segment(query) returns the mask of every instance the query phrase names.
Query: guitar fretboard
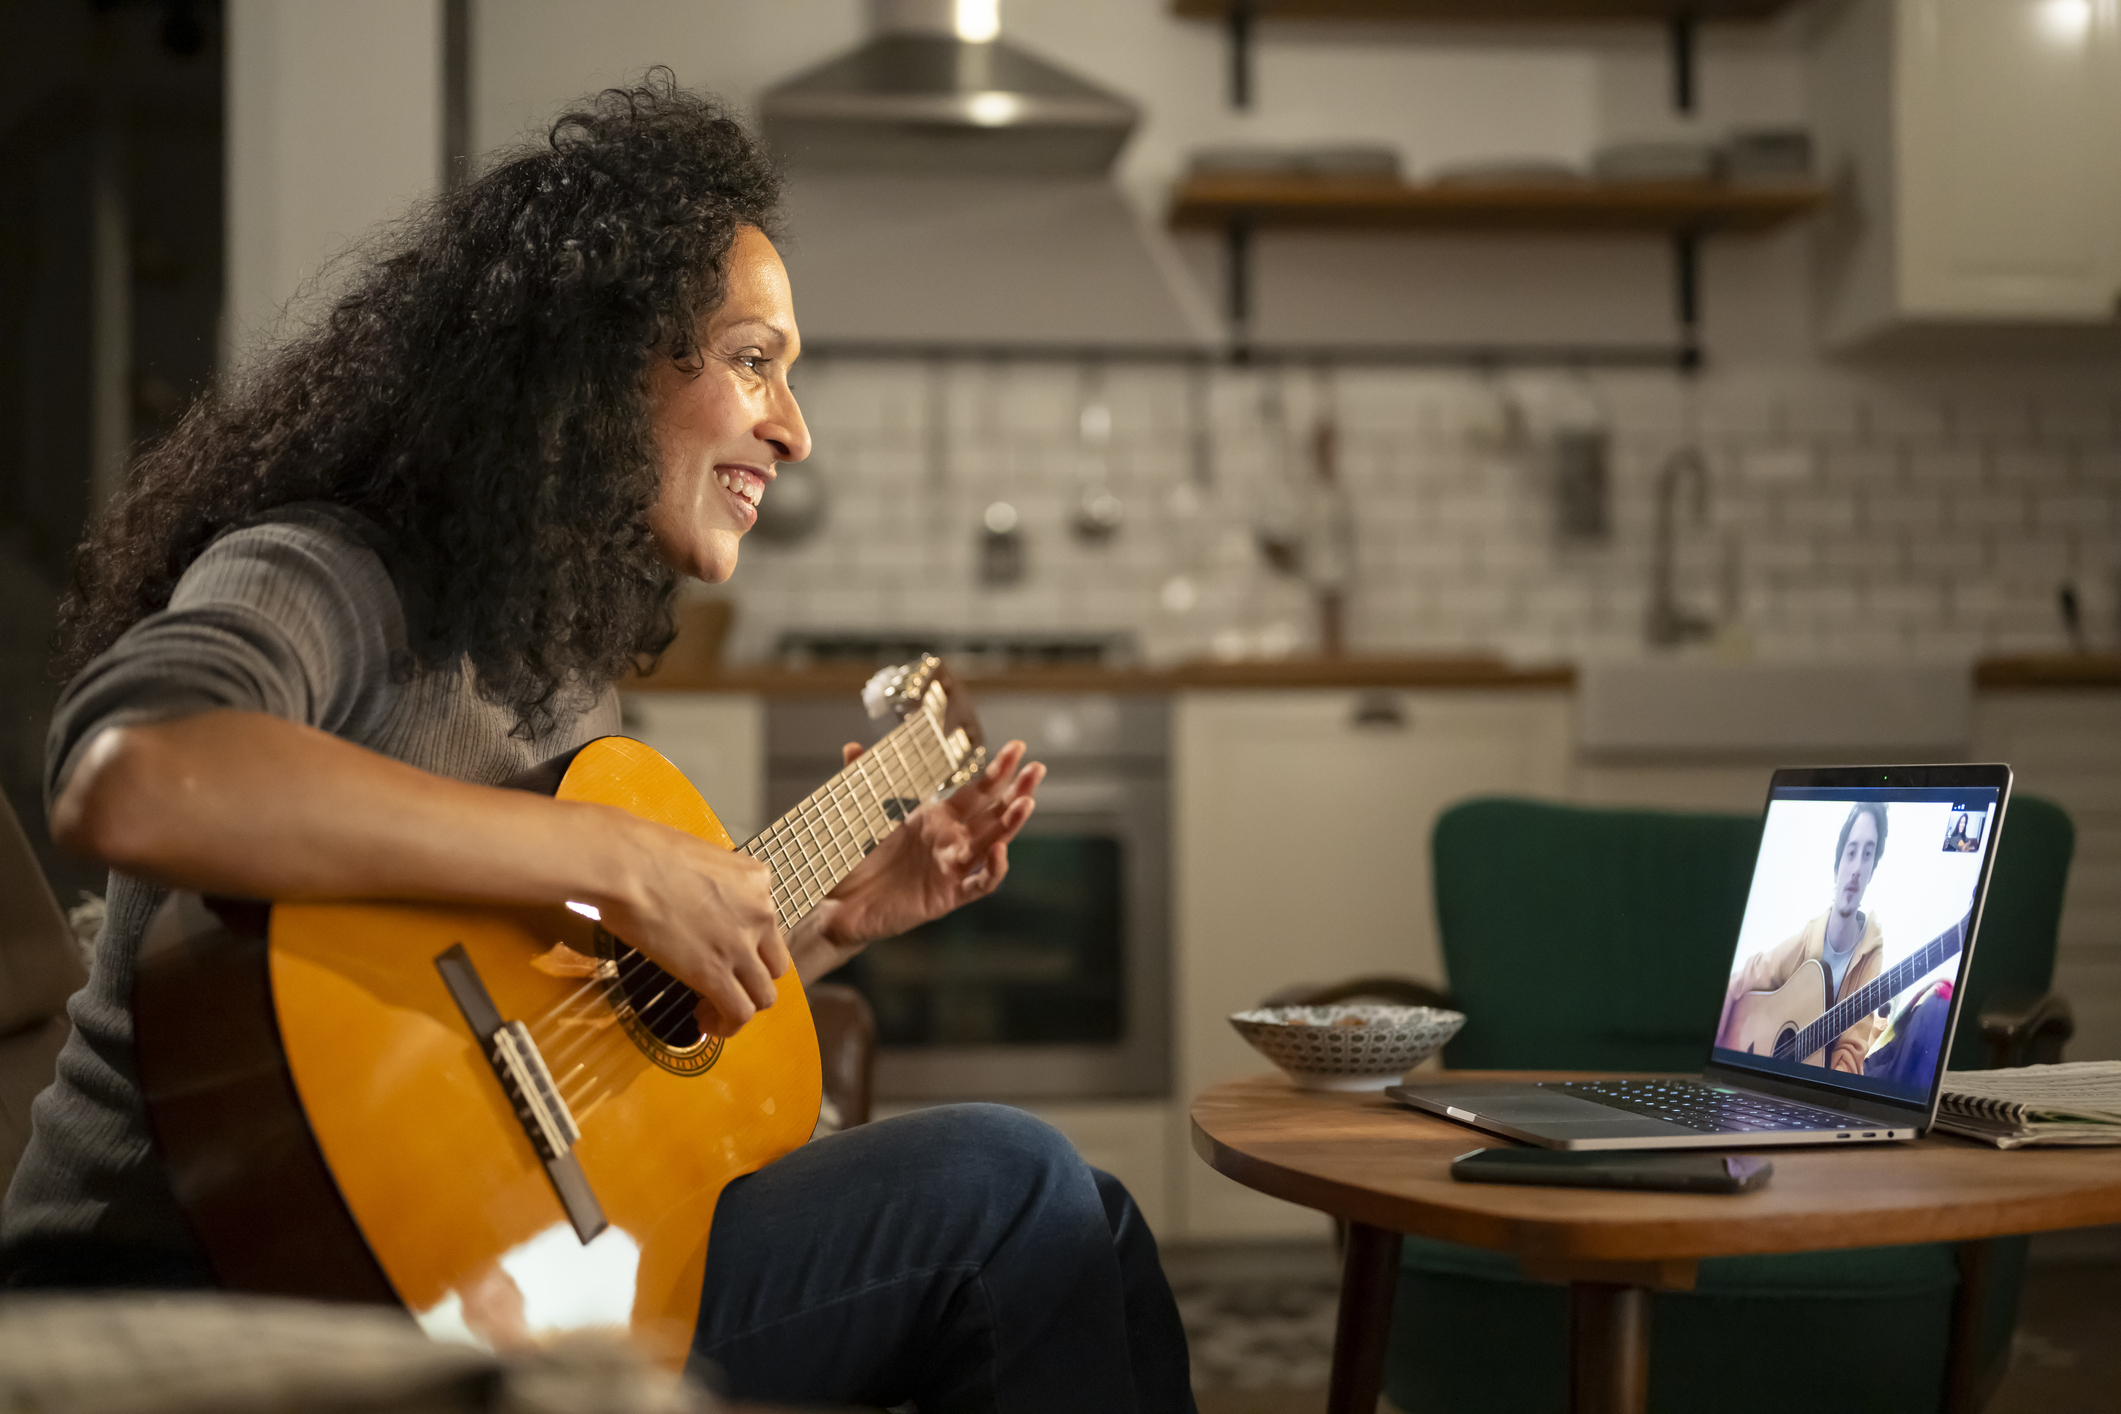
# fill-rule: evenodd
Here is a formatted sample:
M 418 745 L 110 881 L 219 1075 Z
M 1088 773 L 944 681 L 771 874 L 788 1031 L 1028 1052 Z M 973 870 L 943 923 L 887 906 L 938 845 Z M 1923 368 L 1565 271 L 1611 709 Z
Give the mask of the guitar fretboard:
M 1794 1036 L 1787 1059 L 1800 1060 L 1819 1050 L 1846 1031 L 1859 1017 L 1885 1004 L 1889 999 L 1962 949 L 1968 921 L 1964 919 L 1834 1006 Z
M 834 888 L 878 842 L 897 828 L 910 813 L 944 786 L 966 758 L 966 744 L 945 734 L 943 722 L 946 700 L 942 687 L 931 685 L 919 704 L 902 723 L 825 784 L 739 849 L 767 863 L 773 871 L 772 894 L 780 926 L 785 933 Z

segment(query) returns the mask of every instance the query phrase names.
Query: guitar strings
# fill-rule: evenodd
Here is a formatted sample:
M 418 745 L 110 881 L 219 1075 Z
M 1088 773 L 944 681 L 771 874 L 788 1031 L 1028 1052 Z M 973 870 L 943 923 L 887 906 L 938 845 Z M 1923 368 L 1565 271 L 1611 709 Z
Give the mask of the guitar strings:
M 813 847 L 809 857 L 796 861 L 811 877 L 792 880 L 808 891 L 793 914 L 800 918 L 865 856 L 841 799 L 851 791 L 851 777 L 870 785 L 872 796 L 876 793 L 866 770 L 857 770 L 873 752 L 859 759 L 775 826 L 794 819 L 798 826 L 789 828 L 787 834 L 807 833 Z M 651 1032 L 697 1004 L 697 994 L 673 980 L 659 992 L 634 1008 Z M 829 848 L 844 865 L 836 876 L 815 868 L 810 861 Z M 880 828 L 869 844 L 895 830 L 900 822 L 892 820 L 878 798 L 880 819 L 875 822 Z M 918 764 L 927 768 L 929 776 L 948 761 L 946 756 L 938 760 L 923 759 Z M 632 971 L 655 965 L 634 949 Z M 903 742 L 891 741 L 891 750 L 904 762 Z M 826 813 L 827 805 L 839 818 L 838 828 Z M 864 814 L 856 801 L 856 814 Z M 632 975 L 624 967 L 620 976 Z M 770 829 L 759 838 L 775 833 Z
M 853 868 L 877 842 L 903 824 L 904 814 L 894 819 L 878 792 L 871 770 L 888 770 L 884 755 L 892 756 L 908 783 L 929 778 L 949 763 L 946 740 L 936 719 L 939 707 L 931 695 L 907 720 L 760 835 L 739 848 L 775 868 L 774 903 L 784 930 L 805 915 L 839 881 L 786 849 L 798 832 L 807 832 L 814 846 L 827 847 L 847 861 L 839 876 Z M 542 1013 L 535 1026 L 589 1022 L 591 1034 L 553 1051 L 556 1074 L 587 1047 L 611 1036 L 615 1017 L 603 1006 L 606 977 L 590 979 Z M 669 1022 L 683 1005 L 697 1005 L 698 995 L 669 977 L 669 984 L 633 1009 L 650 1030 Z M 644 970 L 661 969 L 640 950 L 629 948 L 630 956 L 617 964 L 612 975 L 624 986 Z M 871 838 L 864 843 L 845 807 L 848 798 Z M 860 799 L 855 786 L 866 787 L 876 810 L 874 820 Z M 917 731 L 924 722 L 934 738 L 931 743 Z M 886 780 L 895 798 L 901 798 L 897 782 Z M 914 783 L 916 801 L 928 794 Z M 827 805 L 838 818 L 837 826 L 825 812 Z M 915 760 L 906 761 L 909 743 Z M 570 1078 L 581 1066 L 565 1071 Z
M 887 769 L 879 751 L 873 748 L 768 830 L 742 847 L 754 856 L 771 845 L 766 837 L 778 831 L 787 836 L 796 832 L 790 821 L 810 829 L 814 842 L 829 844 L 857 864 L 865 852 L 853 844 L 858 838 L 841 797 L 852 797 L 856 815 L 877 830 L 869 845 L 895 830 L 906 817 L 893 818 L 877 790 L 871 771 Z M 616 1038 L 616 1015 L 602 1005 L 598 978 L 548 1010 L 541 1021 L 551 1021 L 561 1009 L 584 1014 L 591 1024 L 591 1034 L 554 1053 L 555 1084 L 571 1106 L 597 1084 L 596 1074 L 584 1076 L 579 1085 L 572 1083 L 585 1066 L 578 1058 L 587 1047 Z M 903 729 L 890 734 L 877 745 L 895 756 L 911 790 L 922 790 L 912 772 L 925 766 L 924 779 L 934 779 L 949 762 L 938 730 L 933 753 L 915 745 L 915 762 L 908 764 Z M 634 1010 L 652 1034 L 685 1007 L 697 1005 L 698 995 L 666 975 L 669 984 Z M 616 975 L 623 980 L 656 965 L 637 950 L 629 949 L 631 956 L 619 965 Z M 837 882 L 829 879 L 811 897 L 800 902 L 794 915 L 798 918 Z M 867 787 L 876 810 L 873 819 L 852 789 L 857 783 Z M 827 804 L 839 818 L 838 832 L 824 810 Z M 896 783 L 886 780 L 895 798 L 902 798 Z M 790 885 L 816 884 L 816 880 L 795 879 Z M 573 1018 L 559 1017 L 562 1026 Z
M 666 976 L 668 985 L 635 1007 L 636 1013 L 651 1031 L 669 1022 L 683 1006 L 697 1006 L 697 995 Z M 763 835 L 741 847 L 754 857 L 772 852 L 766 836 L 786 827 L 790 820 L 807 824 L 806 816 L 822 818 L 818 801 L 843 781 L 836 777 Z M 602 977 L 585 985 L 545 1014 L 548 1020 L 561 1008 L 572 1010 L 604 1011 Z M 637 949 L 628 948 L 628 956 L 620 960 L 613 975 L 625 986 L 646 969 L 656 969 L 656 965 Z M 577 1042 L 558 1053 L 559 1063 L 564 1066 L 583 1046 L 594 1042 L 595 1036 Z M 776 898 L 776 910 L 787 916 L 789 904 Z M 887 833 L 892 824 L 887 816 L 877 822 Z M 869 773 L 866 767 L 858 774 L 866 783 Z M 852 765 L 864 766 L 870 753 Z M 840 773 L 842 778 L 849 776 L 852 767 Z M 784 864 L 781 873 L 789 872 Z
M 1963 948 L 1969 919 L 1964 917 L 1850 996 L 1832 1004 L 1819 1017 L 1791 1037 L 1789 1053 L 1800 1057 L 1812 1055 L 1854 1025 L 1854 1016 L 1870 1011 Z M 1824 1029 L 1836 1012 L 1846 1010 L 1851 1019 L 1828 1032 Z M 1949 938 L 1953 941 L 1950 951 L 1938 951 Z M 1935 958 L 1928 957 L 1933 950 L 1939 952 Z M 1775 1054 L 1782 1055 L 1782 1049 L 1778 1044 Z

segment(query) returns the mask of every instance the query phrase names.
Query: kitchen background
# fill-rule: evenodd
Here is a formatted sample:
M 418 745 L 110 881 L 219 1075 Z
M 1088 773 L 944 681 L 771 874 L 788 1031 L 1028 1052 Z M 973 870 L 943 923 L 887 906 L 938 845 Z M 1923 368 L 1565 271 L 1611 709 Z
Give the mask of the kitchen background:
M 1331 374 L 1113 367 L 1098 395 L 1111 411 L 1110 484 L 1127 517 L 1109 541 L 1086 542 L 1069 530 L 1088 455 L 1077 425 L 1084 374 L 1069 366 L 926 367 L 829 362 L 804 370 L 799 387 L 830 488 L 830 509 L 814 534 L 796 546 L 754 544 L 726 592 L 739 606 L 732 649 L 740 659 L 770 655 L 781 632 L 796 627 L 1130 630 L 1151 662 L 1316 650 L 1316 617 L 1302 577 L 1277 573 L 1256 546 L 1260 525 L 1300 521 L 1311 486 L 1312 428 L 1325 415 L 1338 427 L 1340 485 L 1355 508 L 1348 645 L 1356 653 L 1488 649 L 1528 663 L 1644 654 L 1658 472 L 1682 445 L 1700 445 L 1711 482 L 1702 523 L 1679 518 L 1678 593 L 1721 626 L 1717 647 L 1760 657 L 1960 659 L 2071 646 L 2057 591 L 2073 585 L 2085 638 L 2112 643 L 2121 487 L 2121 396 L 2109 374 L 2003 369 L 1900 372 L 1743 368 L 1691 380 L 1664 373 L 1483 374 L 1357 369 Z M 1610 436 L 1611 537 L 1572 544 L 1557 525 L 1550 434 L 1531 425 L 1550 408 Z M 981 515 L 998 500 L 1020 512 L 1027 566 L 1020 584 L 979 589 Z M 1205 429 L 1189 424 L 1190 380 L 1207 381 Z M 944 383 L 941 435 L 931 433 L 936 381 Z
M 1155 707 L 1154 755 L 1101 746 L 1116 708 L 996 687 L 992 713 L 1071 757 L 1041 819 L 1089 821 L 1098 789 L 1153 795 L 1124 828 L 1169 833 L 1167 1083 L 1160 1094 L 1087 1094 L 1038 1104 L 1097 1160 L 1125 1176 L 1161 1233 L 1192 1254 L 1189 1318 L 1242 1277 L 1299 1313 L 1268 1332 L 1306 1356 L 1260 1378 L 1305 1384 L 1321 1374 L 1334 1270 L 1320 1221 L 1211 1174 L 1186 1145 L 1184 1102 L 1203 1085 L 1259 1067 L 1221 1018 L 1283 983 L 1384 969 L 1440 978 L 1421 843 L 1438 808 L 1474 792 L 1752 810 L 1768 764 L 1812 751 L 1772 733 L 1688 755 L 1597 748 L 1578 700 L 1603 673 L 1685 667 L 1712 697 L 1721 672 L 1832 669 L 1825 716 L 1858 721 L 1879 682 L 1941 684 L 1944 726 L 1865 740 L 2019 763 L 2025 788 L 2063 800 L 2080 830 L 2056 982 L 2078 1010 L 2072 1058 L 2121 1056 L 2121 334 L 2121 187 L 2109 155 L 2121 123 L 2121 41 L 2107 3 L 1995 0 L 2111 81 L 1966 82 L 1982 39 L 1927 61 L 1962 78 L 1942 100 L 1891 38 L 1890 16 L 1936 19 L 1938 0 L 1811 0 L 1757 22 L 1699 27 L 1689 113 L 1677 110 L 1667 34 L 1656 24 L 1261 22 L 1245 108 L 1234 107 L 1225 31 L 1157 0 L 1002 0 L 1001 37 L 1139 107 L 1108 179 L 884 188 L 798 170 L 785 248 L 809 353 L 795 378 L 817 445 L 808 477 L 784 476 L 731 584 L 687 594 L 732 610 L 721 678 L 630 697 L 632 726 L 681 762 L 741 834 L 814 759 L 799 678 L 821 635 L 968 634 L 1106 647 Z M 755 114 L 768 94 L 922 4 L 855 0 L 367 0 L 356 6 L 249 0 L 37 0 L 0 11 L 0 178 L 28 199 L 1 205 L 0 418 L 0 783 L 39 841 L 45 638 L 79 524 L 189 397 L 322 304 L 348 247 L 486 153 L 537 134 L 562 104 L 657 64 Z M 1667 234 L 1603 229 L 1257 229 L 1246 248 L 1250 364 L 1226 358 L 1230 245 L 1214 219 L 1173 225 L 1174 190 L 1238 149 L 1260 154 L 1389 149 L 1407 180 L 1582 170 L 1618 146 L 1809 129 L 1822 208 L 1753 233 L 1710 231 L 1698 242 L 1697 329 L 1681 319 Z M 1242 1319 L 1197 1340 L 1227 1383 L 1248 1381 Z M 1341 603 L 1345 682 L 1316 668 L 1329 594 Z M 1422 662 L 1493 654 L 1503 679 L 1449 682 Z M 1287 839 L 1311 842 L 1315 909 L 1286 885 Z M 94 870 L 48 852 L 62 899 L 102 885 Z M 1924 242 L 1940 230 L 1967 235 L 1952 284 Z M 1701 367 L 1675 366 L 1691 332 Z

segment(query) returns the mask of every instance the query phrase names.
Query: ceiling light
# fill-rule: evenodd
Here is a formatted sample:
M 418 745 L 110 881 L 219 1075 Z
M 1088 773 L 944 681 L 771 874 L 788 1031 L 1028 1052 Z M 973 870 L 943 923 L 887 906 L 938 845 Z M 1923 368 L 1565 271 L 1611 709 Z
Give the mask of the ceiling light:
M 2090 0 L 2042 0 L 2035 12 L 2037 25 L 2044 38 L 2054 43 L 2074 48 L 2083 43 L 2091 25 L 2092 11 Z M 967 0 L 959 0 L 960 15 Z
M 992 41 L 997 37 L 999 29 L 998 12 L 999 0 L 955 0 L 954 27 L 957 37 L 963 41 L 981 43 Z

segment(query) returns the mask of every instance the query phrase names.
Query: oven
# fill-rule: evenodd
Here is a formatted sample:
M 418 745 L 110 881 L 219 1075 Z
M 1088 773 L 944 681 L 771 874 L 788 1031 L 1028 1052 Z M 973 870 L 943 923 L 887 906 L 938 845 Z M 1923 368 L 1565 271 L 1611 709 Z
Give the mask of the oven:
M 980 695 L 976 703 L 990 752 L 1019 737 L 1049 769 L 1030 823 L 1011 846 L 1009 877 L 998 892 L 903 936 L 879 941 L 831 977 L 861 990 L 876 1012 L 879 1035 L 876 1094 L 883 1101 L 1163 1097 L 1170 1084 L 1168 709 L 1161 695 L 1000 692 Z M 767 720 L 768 818 L 779 817 L 840 767 L 840 743 L 875 740 L 887 728 L 841 700 L 794 698 L 775 701 Z

